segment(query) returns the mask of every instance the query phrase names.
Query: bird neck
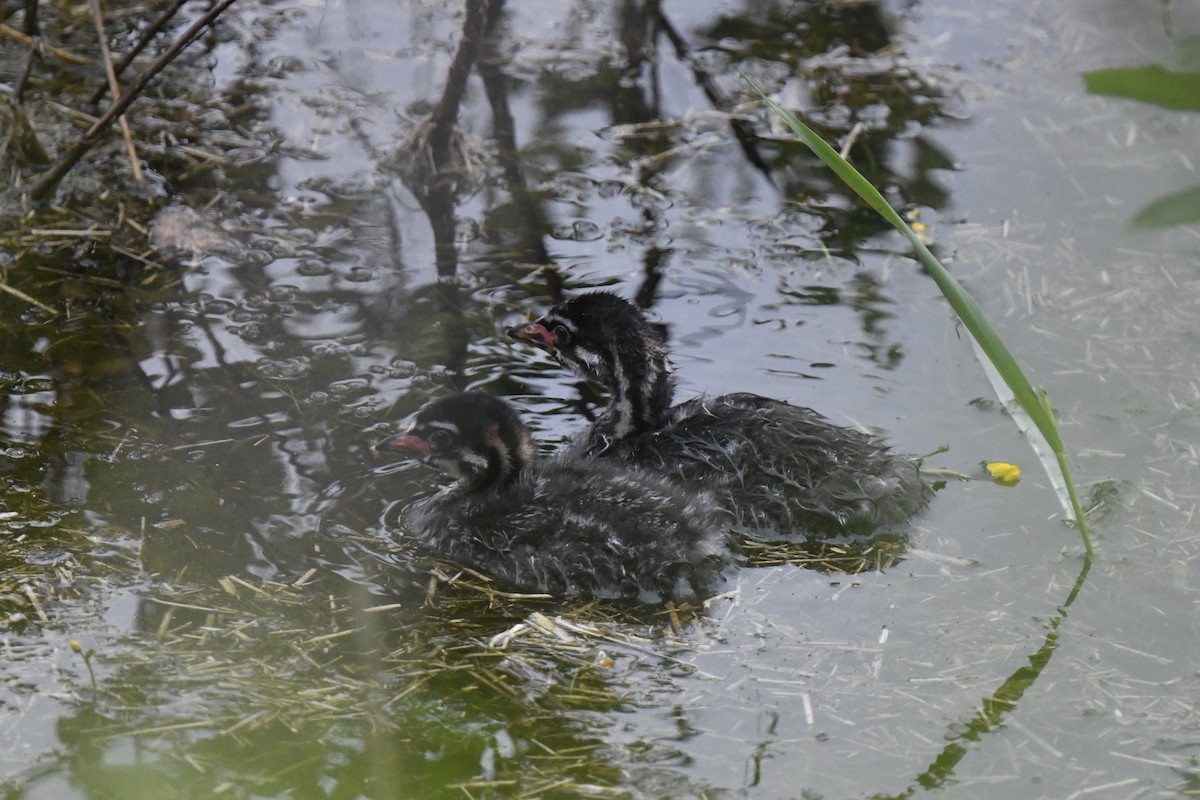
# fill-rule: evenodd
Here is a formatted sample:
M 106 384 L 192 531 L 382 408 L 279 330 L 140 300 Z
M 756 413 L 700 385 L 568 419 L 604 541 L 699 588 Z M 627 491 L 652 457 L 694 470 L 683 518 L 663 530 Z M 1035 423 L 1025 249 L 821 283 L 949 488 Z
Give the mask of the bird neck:
M 619 343 L 609 354 L 609 379 L 607 387 L 611 393 L 610 403 L 596 422 L 597 431 L 607 438 L 617 440 L 659 429 L 669 418 L 674 389 L 673 366 L 667 357 L 665 346 L 654 340 L 646 339 L 635 343 Z
M 522 425 L 512 428 L 493 425 L 486 430 L 483 450 L 469 455 L 467 460 L 477 460 L 464 466 L 464 483 L 468 491 L 476 492 L 487 491 L 503 491 L 519 479 L 523 471 L 532 464 L 535 457 L 535 446 L 528 430 Z

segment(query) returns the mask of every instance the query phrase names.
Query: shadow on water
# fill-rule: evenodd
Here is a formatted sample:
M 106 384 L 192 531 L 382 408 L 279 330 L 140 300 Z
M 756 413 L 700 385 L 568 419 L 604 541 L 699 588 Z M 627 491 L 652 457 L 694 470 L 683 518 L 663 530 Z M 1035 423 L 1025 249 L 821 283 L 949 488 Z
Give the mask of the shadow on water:
M 415 470 L 374 471 L 369 444 L 432 395 L 479 386 L 552 411 L 538 424 L 560 439 L 601 401 L 587 385 L 561 401 L 562 382 L 502 341 L 503 322 L 613 277 L 581 265 L 575 248 L 604 240 L 628 258 L 629 295 L 651 308 L 686 286 L 719 304 L 702 338 L 730 319 L 749 320 L 749 296 L 729 277 L 689 267 L 710 244 L 675 233 L 725 218 L 738 203 L 722 174 L 786 198 L 754 209 L 751 242 L 731 245 L 728 265 L 835 263 L 853 267 L 869 255 L 883 224 L 836 189 L 798 145 L 770 133 L 758 111 L 743 105 L 737 63 L 811 110 L 819 132 L 853 152 L 871 180 L 903 206 L 942 209 L 949 199 L 934 175 L 954 162 L 920 131 L 957 115 L 937 76 L 906 59 L 889 14 L 878 4 L 771 3 L 691 29 L 657 3 L 615 3 L 612 51 L 562 35 L 592 66 L 566 65 L 549 51 L 530 57 L 512 0 L 468 0 L 459 30 L 446 29 L 440 97 L 406 97 L 407 129 L 395 134 L 350 96 L 302 98 L 337 120 L 326 134 L 359 147 L 368 177 L 308 178 L 291 195 L 275 189 L 324 154 L 297 144 L 271 117 L 287 75 L 301 83 L 309 69 L 266 45 L 289 36 L 288 18 L 236 8 L 243 31 L 217 29 L 140 105 L 146 185 L 113 185 L 124 167 L 115 145 L 73 168 L 52 203 L 22 215 L 14 198 L 40 169 L 26 140 L 9 147 L 1 263 L 11 292 L 0 298 L 0 485 L 3 489 L 0 604 L 13 650 L 14 695 L 37 757 L 6 748 L 7 796 L 285 796 L 295 797 L 724 796 L 738 792 L 693 775 L 687 733 L 615 744 L 642 711 L 672 706 L 684 692 L 720 693 L 695 657 L 720 647 L 757 654 L 755 636 L 723 626 L 742 600 L 722 596 L 705 609 L 641 608 L 525 597 L 389 539 L 384 510 L 434 490 L 434 479 Z M 859 541 L 746 545 L 747 574 L 798 566 L 823 579 L 878 581 L 907 559 L 907 531 Z M 884 327 L 893 300 L 869 272 L 839 280 L 783 272 L 771 315 L 813 305 L 850 309 L 869 342 L 867 359 L 884 370 L 897 366 L 904 352 Z M 1043 643 L 970 720 L 949 730 L 951 743 L 915 783 L 929 789 L 951 780 L 966 743 L 980 741 L 1039 676 L 1086 569 Z M 67 91 L 70 75 L 32 70 L 20 118 L 64 150 L 74 135 L 61 104 L 34 101 Z M 412 260 L 428 233 L 437 280 L 421 284 Z M 44 20 L 44 34 L 91 53 L 65 20 Z M 96 692 L 69 641 L 95 648 Z M 707 157 L 698 186 L 679 188 L 678 172 Z M 236 61 L 240 78 L 218 87 L 212 73 Z M 480 142 L 471 124 L 486 110 L 492 133 Z M 18 70 L 8 54 L 0 62 L 5 79 Z

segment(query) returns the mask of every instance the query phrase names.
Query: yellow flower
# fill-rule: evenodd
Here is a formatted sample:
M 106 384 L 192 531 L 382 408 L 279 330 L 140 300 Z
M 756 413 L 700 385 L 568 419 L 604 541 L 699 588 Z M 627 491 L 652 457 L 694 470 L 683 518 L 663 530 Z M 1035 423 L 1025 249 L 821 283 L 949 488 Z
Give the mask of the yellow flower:
M 993 482 L 1003 486 L 1014 486 L 1020 481 L 1020 468 L 1013 464 L 1002 462 L 985 462 L 984 466 L 990 475 Z

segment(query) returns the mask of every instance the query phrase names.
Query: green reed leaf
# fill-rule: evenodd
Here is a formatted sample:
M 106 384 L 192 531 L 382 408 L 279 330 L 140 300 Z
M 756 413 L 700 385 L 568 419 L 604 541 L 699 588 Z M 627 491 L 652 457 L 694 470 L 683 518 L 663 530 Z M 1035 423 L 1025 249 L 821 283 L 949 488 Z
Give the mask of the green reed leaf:
M 793 115 L 771 100 L 747 78 L 748 82 L 780 119 L 831 169 L 856 193 L 908 239 L 922 265 L 933 279 L 995 370 L 1054 454 L 1054 461 L 1041 458 L 1048 472 L 1059 471 L 1089 560 L 1094 555 L 1076 490 L 1070 476 L 1063 445 L 1049 407 L 1033 388 L 1010 351 L 987 320 L 977 303 L 928 249 L 924 243 L 871 183 L 819 136 Z

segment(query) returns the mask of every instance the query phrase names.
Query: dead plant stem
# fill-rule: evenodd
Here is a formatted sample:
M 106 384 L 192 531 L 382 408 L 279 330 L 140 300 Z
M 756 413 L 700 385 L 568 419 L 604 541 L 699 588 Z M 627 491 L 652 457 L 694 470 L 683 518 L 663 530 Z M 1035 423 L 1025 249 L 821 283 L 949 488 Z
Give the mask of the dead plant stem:
M 10 38 L 35 49 L 40 53 L 51 56 L 57 59 L 71 64 L 84 65 L 92 63 L 90 59 L 76 55 L 64 50 L 50 46 L 6 24 L 0 24 L 0 37 Z
M 105 69 L 108 85 L 114 97 L 120 95 L 120 89 L 110 51 L 108 46 L 100 0 L 90 0 L 91 9 L 98 38 L 98 42 Z M 126 115 L 121 115 L 118 119 L 134 179 L 138 183 L 143 182 L 142 173 L 138 156 Z
M 175 15 L 187 0 L 175 0 L 152 24 L 144 30 L 136 43 L 115 65 L 115 73 L 119 78 L 123 72 Z M 108 89 L 107 82 L 98 87 L 90 99 L 91 104 L 97 104 Z

